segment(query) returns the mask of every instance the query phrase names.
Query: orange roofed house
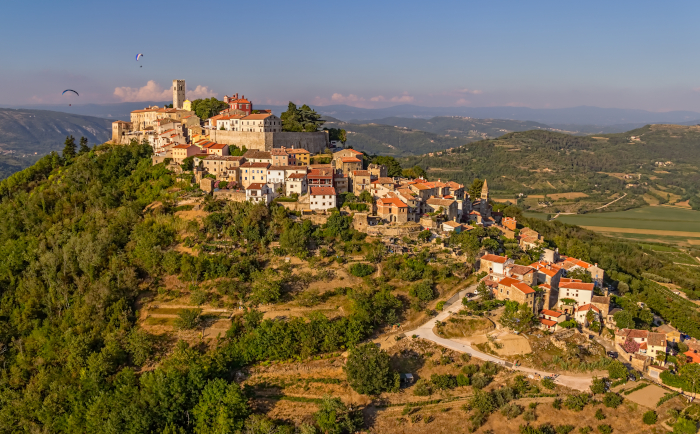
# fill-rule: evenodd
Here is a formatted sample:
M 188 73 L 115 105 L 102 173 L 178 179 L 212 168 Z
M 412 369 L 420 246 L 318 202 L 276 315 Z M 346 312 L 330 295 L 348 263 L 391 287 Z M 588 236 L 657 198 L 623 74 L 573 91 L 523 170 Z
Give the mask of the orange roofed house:
M 485 272 L 489 274 L 505 275 L 505 265 L 514 263 L 513 259 L 507 257 L 490 254 L 486 254 L 480 258 L 479 262 L 480 264 L 479 268 L 479 272 Z
M 408 207 L 406 203 L 396 198 L 382 198 L 377 200 L 376 204 L 377 206 L 377 215 L 387 222 L 398 223 L 406 223 L 408 219 Z
M 310 210 L 325 211 L 336 207 L 336 190 L 332 187 L 323 187 L 309 186 L 310 194 Z
M 510 277 L 505 277 L 499 281 L 497 289 L 494 294 L 497 300 L 509 300 L 516 301 L 521 304 L 527 304 L 534 313 L 536 313 L 537 305 L 535 298 L 536 292 L 529 285 Z
M 543 309 L 539 312 L 540 324 L 540 328 L 553 332 L 558 330 L 558 324 L 566 320 L 566 316 L 562 312 L 554 311 L 547 309 Z

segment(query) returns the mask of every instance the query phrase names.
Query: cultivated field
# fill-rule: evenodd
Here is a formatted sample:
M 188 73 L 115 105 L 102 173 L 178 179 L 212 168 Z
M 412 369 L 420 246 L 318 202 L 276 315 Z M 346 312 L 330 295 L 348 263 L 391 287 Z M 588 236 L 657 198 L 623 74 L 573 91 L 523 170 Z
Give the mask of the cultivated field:
M 601 213 L 594 213 L 579 215 L 562 215 L 557 219 L 565 223 L 578 225 L 608 235 L 631 239 L 686 244 L 696 244 L 700 239 L 700 212 L 675 207 L 661 206 L 644 207 L 621 212 Z

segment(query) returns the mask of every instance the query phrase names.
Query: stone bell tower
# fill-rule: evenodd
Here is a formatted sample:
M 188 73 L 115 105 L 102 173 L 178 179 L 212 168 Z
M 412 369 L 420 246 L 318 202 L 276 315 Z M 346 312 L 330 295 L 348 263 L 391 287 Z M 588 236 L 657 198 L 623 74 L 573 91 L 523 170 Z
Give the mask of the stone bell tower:
M 183 104 L 186 99 L 185 94 L 185 80 L 173 80 L 173 108 L 178 109 L 183 109 Z

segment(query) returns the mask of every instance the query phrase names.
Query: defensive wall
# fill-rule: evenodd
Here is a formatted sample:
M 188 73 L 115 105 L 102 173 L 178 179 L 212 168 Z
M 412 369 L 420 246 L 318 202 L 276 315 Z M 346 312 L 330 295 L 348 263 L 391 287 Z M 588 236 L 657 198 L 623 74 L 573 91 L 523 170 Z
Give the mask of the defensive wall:
M 241 149 L 243 145 L 248 149 L 253 149 L 263 151 L 269 151 L 274 148 L 280 148 L 284 147 L 289 148 L 304 149 L 313 154 L 322 152 L 329 144 L 328 137 L 328 133 L 323 131 L 317 132 L 249 132 L 213 130 L 205 130 L 209 135 L 209 140 L 218 143 L 237 146 Z

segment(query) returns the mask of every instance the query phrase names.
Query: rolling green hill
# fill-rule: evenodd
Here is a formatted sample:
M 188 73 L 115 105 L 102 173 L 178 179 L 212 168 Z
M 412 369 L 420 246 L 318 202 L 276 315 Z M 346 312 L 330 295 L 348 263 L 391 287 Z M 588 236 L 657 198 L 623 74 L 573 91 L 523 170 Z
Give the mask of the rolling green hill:
M 546 125 L 534 122 L 494 119 L 478 119 L 459 117 L 436 117 L 429 119 L 392 117 L 369 121 L 344 122 L 328 116 L 324 127 L 345 129 L 348 133 L 347 146 L 373 154 L 389 155 L 397 157 L 428 153 L 455 147 L 478 140 L 500 136 L 507 132 L 537 129 L 550 129 Z
M 521 194 L 536 199 L 525 206 L 549 212 L 574 212 L 591 211 L 626 194 L 624 198 L 604 208 L 612 211 L 650 204 L 677 203 L 681 206 L 700 208 L 700 199 L 697 195 L 700 184 L 700 127 L 669 125 L 651 125 L 624 133 L 582 137 L 546 131 L 533 131 L 509 133 L 496 139 L 482 140 L 440 153 L 404 158 L 401 162 L 406 168 L 417 164 L 426 169 L 432 178 L 448 177 L 467 184 L 475 177 L 488 179 L 491 191 L 504 198 L 515 200 L 515 196 Z M 544 196 L 558 193 L 580 193 L 566 197 Z M 559 206 L 553 204 L 559 200 Z

